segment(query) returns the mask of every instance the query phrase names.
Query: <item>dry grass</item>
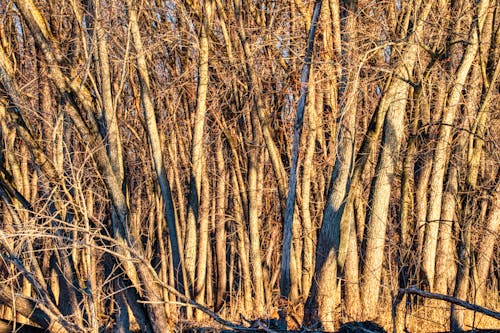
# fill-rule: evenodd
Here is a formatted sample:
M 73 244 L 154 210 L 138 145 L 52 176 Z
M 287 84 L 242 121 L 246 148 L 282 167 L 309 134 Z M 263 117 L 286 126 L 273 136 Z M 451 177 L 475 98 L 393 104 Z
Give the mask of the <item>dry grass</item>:
M 406 310 L 405 303 L 401 304 L 397 312 L 397 332 L 425 333 L 429 332 L 445 332 L 449 331 L 450 323 L 450 308 L 448 303 L 442 301 L 430 300 L 426 300 L 423 304 L 415 305 L 410 309 Z M 464 327 L 466 330 L 477 329 L 500 329 L 500 321 L 482 314 L 467 310 L 464 310 Z M 391 305 L 386 303 L 381 305 L 381 314 L 373 320 L 382 326 L 388 332 L 393 332 L 393 327 L 391 311 Z M 298 306 L 290 308 L 291 312 L 290 315 L 295 317 L 288 320 L 288 328 L 294 330 L 301 329 L 297 324 L 297 320 L 301 321 L 303 307 Z M 224 329 L 219 324 L 215 323 L 209 318 L 205 318 L 205 320 L 185 323 L 185 327 L 209 327 L 217 329 Z M 341 315 L 339 310 L 337 328 L 343 323 L 353 320 Z M 499 311 L 498 301 L 495 306 L 492 306 L 492 299 L 488 304 L 488 308 Z M 231 320 L 235 323 L 239 323 L 241 319 L 238 314 L 235 318 L 225 317 Z M 268 319 L 277 318 L 277 312 L 270 311 Z M 234 311 L 229 312 L 234 315 Z M 242 324 L 247 325 L 244 321 Z
M 450 307 L 448 303 L 442 301 L 430 300 L 426 300 L 423 304 L 417 305 L 407 310 L 403 303 L 399 308 L 397 312 L 397 332 L 410 332 L 414 333 L 441 332 L 449 331 L 450 327 Z M 477 329 L 500 329 L 500 321 L 486 315 L 468 310 L 464 310 L 464 327 L 466 330 Z M 375 321 L 381 325 L 389 332 L 393 332 L 391 310 L 389 306 L 384 306 L 383 314 L 378 317 Z M 499 312 L 498 302 L 497 305 L 489 308 Z

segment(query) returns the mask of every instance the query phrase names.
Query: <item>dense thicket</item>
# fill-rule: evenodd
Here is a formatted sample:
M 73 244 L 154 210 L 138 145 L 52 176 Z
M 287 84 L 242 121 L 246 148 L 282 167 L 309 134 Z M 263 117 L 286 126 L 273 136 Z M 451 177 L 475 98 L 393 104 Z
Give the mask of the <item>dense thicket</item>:
M 498 310 L 499 294 L 500 163 L 499 84 L 500 33 L 498 0 L 459 1 L 181 0 L 9 0 L 0 2 L 0 288 L 1 318 L 35 323 L 52 331 L 67 332 L 140 329 L 145 332 L 167 332 L 186 319 L 204 319 L 204 313 L 184 304 L 187 297 L 228 318 L 251 317 L 287 319 L 289 327 L 301 324 L 333 330 L 341 319 L 362 320 L 379 318 L 395 299 L 399 288 L 413 286 L 432 292 L 449 295 Z M 450 325 L 454 328 L 464 326 L 464 311 L 452 307 Z M 414 311 L 429 304 L 407 298 Z M 316 28 L 312 8 L 320 10 Z

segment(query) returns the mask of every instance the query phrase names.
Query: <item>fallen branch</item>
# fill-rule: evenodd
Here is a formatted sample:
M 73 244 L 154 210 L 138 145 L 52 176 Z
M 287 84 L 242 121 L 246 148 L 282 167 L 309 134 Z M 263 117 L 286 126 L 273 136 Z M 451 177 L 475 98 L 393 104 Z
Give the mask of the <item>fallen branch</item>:
M 148 267 L 155 278 L 157 283 L 167 290 L 169 292 L 179 298 L 182 302 L 203 312 L 212 318 L 217 322 L 222 325 L 237 331 L 255 331 L 255 328 L 250 328 L 239 325 L 232 322 L 223 318 L 213 311 L 207 307 L 193 300 L 185 295 L 181 293 L 176 289 L 168 284 L 160 280 L 157 275 L 152 266 L 148 265 Z M 139 259 L 144 260 L 141 256 L 137 256 Z
M 244 321 L 248 323 L 250 326 L 250 328 L 254 328 L 256 329 L 263 330 L 269 333 L 279 333 L 269 327 L 269 322 L 267 325 L 264 323 L 263 323 L 262 319 L 258 319 L 254 321 L 246 319 L 242 314 L 240 314 L 240 318 Z
M 470 303 L 465 301 L 451 296 L 435 293 L 427 292 L 422 290 L 415 287 L 408 287 L 410 288 L 400 289 L 399 288 L 398 297 L 400 300 L 403 294 L 412 294 L 421 296 L 427 298 L 441 300 L 458 305 L 462 307 L 473 311 L 478 312 L 493 318 L 500 320 L 500 313 L 483 307 L 475 304 Z
M 191 306 L 203 312 L 212 318 L 217 322 L 222 325 L 237 331 L 246 331 L 253 332 L 257 330 L 263 330 L 269 333 L 277 333 L 277 331 L 271 329 L 262 324 L 261 320 L 254 321 L 257 327 L 247 327 L 233 323 L 221 317 L 213 311 L 207 307 L 187 297 L 179 292 L 171 286 L 167 284 L 162 283 L 163 287 L 167 289 L 171 293 L 178 297 L 187 305 Z

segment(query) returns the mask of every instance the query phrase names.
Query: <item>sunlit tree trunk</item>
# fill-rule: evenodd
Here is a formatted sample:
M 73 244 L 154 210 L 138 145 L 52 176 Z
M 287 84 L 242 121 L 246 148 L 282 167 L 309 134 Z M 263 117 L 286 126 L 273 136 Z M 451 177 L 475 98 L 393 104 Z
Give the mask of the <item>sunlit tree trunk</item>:
M 256 315 L 261 315 L 264 310 L 264 292 L 262 264 L 261 254 L 260 227 L 261 222 L 259 218 L 259 201 L 263 199 L 257 195 L 258 179 L 257 175 L 259 162 L 263 155 L 257 144 L 256 146 L 250 148 L 248 166 L 248 199 L 249 203 L 248 214 L 248 222 L 250 245 L 250 257 L 252 272 L 252 282 L 254 290 L 254 306 Z M 252 116 L 252 136 L 255 143 L 259 142 L 259 136 L 257 128 L 258 126 L 258 121 L 255 116 Z
M 123 166 L 123 159 L 122 146 L 118 124 L 116 109 L 113 102 L 111 83 L 111 72 L 109 64 L 108 49 L 108 45 L 106 40 L 105 29 L 101 23 L 102 19 L 100 15 L 102 9 L 100 4 L 100 0 L 94 0 L 94 5 L 95 19 L 94 24 L 95 34 L 97 41 L 97 61 L 100 69 L 101 91 L 102 104 L 103 108 L 103 113 L 106 123 L 106 137 L 109 143 L 107 148 L 115 175 L 119 182 L 123 182 L 124 173 Z
M 336 286 L 338 269 L 337 264 L 341 243 L 341 237 L 344 236 L 347 241 L 350 236 L 349 228 L 351 225 L 351 221 L 342 222 L 347 196 L 350 185 L 350 174 L 353 166 L 354 150 L 354 140 L 356 113 L 356 97 L 359 81 L 355 75 L 352 82 L 342 81 L 340 85 L 340 96 L 345 99 L 341 105 L 340 113 L 343 119 L 339 126 L 339 146 L 331 180 L 332 185 L 325 205 L 322 224 L 319 232 L 313 281 L 305 307 L 304 322 L 309 325 L 319 321 L 326 330 L 334 330 L 335 322 L 335 309 L 339 301 Z M 330 9 L 340 25 L 340 7 L 335 3 Z M 348 22 L 345 27 L 346 40 L 350 38 L 352 18 L 347 18 Z M 340 36 L 334 37 L 336 47 L 340 50 Z M 344 260 L 346 252 L 344 246 L 343 250 Z M 346 80 L 343 73 L 341 80 Z M 352 255 L 349 259 L 353 259 Z
M 370 195 L 370 201 L 369 220 L 367 226 L 365 256 L 363 267 L 361 292 L 363 305 L 364 317 L 371 318 L 376 317 L 378 300 L 380 292 L 380 282 L 382 271 L 389 203 L 390 196 L 395 169 L 397 165 L 401 143 L 404 133 L 404 125 L 406 105 L 410 88 L 398 80 L 411 81 L 413 76 L 413 69 L 418 57 L 418 45 L 410 44 L 407 49 L 403 52 L 401 62 L 394 71 L 391 83 L 385 92 L 380 103 L 379 108 L 387 108 L 387 113 L 385 117 L 381 151 L 375 172 L 376 176 L 373 182 Z M 434 1 L 429 1 L 422 9 L 411 40 L 419 40 L 424 24 Z
M 195 281 L 197 242 L 197 223 L 199 220 L 199 209 L 201 193 L 202 173 L 202 167 L 204 156 L 204 131 L 207 108 L 206 102 L 209 77 L 208 69 L 209 67 L 209 39 L 208 37 L 212 7 L 212 1 L 205 1 L 202 10 L 202 19 L 199 38 L 199 55 L 196 109 L 193 120 L 193 135 L 191 147 L 191 165 L 190 188 L 186 234 L 184 245 L 184 258 L 189 288 L 194 288 Z
M 258 90 L 260 89 L 259 79 L 256 71 L 254 57 L 248 41 L 246 32 L 244 27 L 243 18 L 241 14 L 242 7 L 241 0 L 234 0 L 234 9 L 236 18 L 238 25 L 238 33 L 245 61 L 245 68 L 247 76 L 247 83 L 248 91 L 254 92 L 254 99 L 253 97 L 254 106 L 252 110 L 257 115 L 261 129 L 263 138 L 274 170 L 277 182 L 279 195 L 281 200 L 287 197 L 287 177 L 280 153 L 272 136 L 262 95 Z
M 445 171 L 450 152 L 450 139 L 457 111 L 460 105 L 461 93 L 471 66 L 476 56 L 478 48 L 478 35 L 482 30 L 485 14 L 489 4 L 489 0 L 481 0 L 477 6 L 477 16 L 470 30 L 468 42 L 461 62 L 455 74 L 455 79 L 448 94 L 443 112 L 439 133 L 433 158 L 433 163 L 429 183 L 429 205 L 426 221 L 422 268 L 424 272 L 431 291 L 434 290 L 436 256 L 439 228 L 439 223 L 441 216 L 443 188 Z
M 302 277 L 302 283 L 303 293 L 308 294 L 312 280 L 313 272 L 313 257 L 314 253 L 313 244 L 311 212 L 311 176 L 313 164 L 313 156 L 315 151 L 317 127 L 317 100 L 315 83 L 311 83 L 309 90 L 309 100 L 307 109 L 309 117 L 309 131 L 307 135 L 306 152 L 304 157 L 302 179 L 301 177 L 302 195 L 302 218 L 303 240 Z M 318 100 L 322 105 L 322 98 Z
M 286 202 L 283 229 L 283 237 L 280 286 L 281 296 L 288 300 L 290 295 L 290 291 L 292 283 L 291 278 L 292 241 L 296 192 L 297 180 L 298 154 L 304 115 L 308 95 L 309 75 L 310 77 L 312 55 L 314 44 L 317 24 L 321 10 L 322 0 L 315 1 L 311 27 L 309 31 L 307 47 L 301 77 L 301 84 L 300 97 L 297 109 L 296 114 L 292 152 L 292 161 L 288 186 L 289 191 Z
M 215 234 L 215 250 L 214 257 L 216 261 L 217 273 L 216 295 L 215 306 L 216 309 L 220 309 L 226 300 L 227 292 L 227 253 L 226 249 L 227 245 L 226 222 L 225 210 L 226 208 L 226 176 L 225 161 L 224 157 L 223 144 L 219 136 L 216 143 L 216 167 L 218 175 L 217 181 L 216 200 L 216 211 Z
M 469 136 L 469 149 L 468 160 L 469 166 L 467 176 L 467 185 L 473 189 L 477 188 L 478 178 L 481 166 L 480 167 L 481 156 L 484 156 L 484 137 L 488 128 L 488 119 L 491 119 L 492 113 L 487 111 L 492 110 L 492 95 L 495 88 L 500 72 L 500 64 L 499 60 L 500 50 L 500 32 L 497 27 L 493 34 L 491 46 L 488 50 L 489 54 L 487 61 L 481 60 L 481 71 L 488 74 L 483 79 L 484 86 L 478 113 L 472 125 L 472 130 Z M 488 274 L 493 255 L 495 241 L 498 240 L 498 235 L 500 227 L 500 188 L 497 181 L 496 187 L 493 192 L 486 223 L 481 233 L 479 247 L 476 251 L 476 263 L 477 279 L 474 283 L 476 295 L 476 300 L 478 304 L 486 305 Z M 491 23 L 498 18 L 498 11 L 495 11 L 495 15 L 490 19 L 489 28 L 493 28 Z M 498 179 L 498 169 L 497 174 L 493 179 Z
M 361 313 L 361 304 L 359 280 L 359 265 L 358 242 L 356 232 L 356 224 L 354 214 L 354 205 L 353 200 L 349 200 L 346 205 L 343 216 L 350 225 L 348 229 L 349 233 L 348 243 L 346 249 L 344 268 L 344 278 L 345 304 L 346 314 L 353 320 L 359 320 Z
M 482 232 L 479 245 L 476 256 L 477 281 L 475 281 L 476 291 L 476 303 L 485 305 L 486 301 L 488 282 L 488 275 L 493 257 L 494 249 L 494 245 L 498 240 L 498 236 L 500 228 L 500 187 L 497 183 L 489 209 L 490 211 L 486 219 L 486 224 Z
M 195 291 L 195 300 L 201 304 L 205 304 L 206 297 L 207 283 L 209 276 L 207 277 L 208 256 L 209 246 L 209 225 L 211 200 L 210 195 L 214 193 L 210 189 L 210 184 L 206 170 L 206 161 L 203 161 L 202 177 L 199 213 L 197 253 Z M 196 315 L 197 319 L 203 318 L 203 313 L 197 310 Z
M 247 243 L 247 233 L 245 229 L 243 210 L 240 194 L 242 192 L 239 187 L 237 177 L 233 170 L 231 178 L 234 190 L 233 191 L 233 201 L 235 207 L 234 212 L 235 225 L 237 236 L 237 250 L 239 254 L 240 268 L 240 278 L 242 282 L 243 292 L 243 297 L 242 312 L 247 314 L 252 312 L 253 306 L 252 287 L 252 283 L 250 269 L 250 264 L 249 253 Z

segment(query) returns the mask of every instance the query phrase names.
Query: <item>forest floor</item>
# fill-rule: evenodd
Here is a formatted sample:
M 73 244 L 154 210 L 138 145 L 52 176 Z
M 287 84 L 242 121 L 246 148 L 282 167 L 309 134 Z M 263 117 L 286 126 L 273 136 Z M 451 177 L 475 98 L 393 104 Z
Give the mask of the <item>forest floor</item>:
M 396 332 L 417 333 L 449 332 L 450 322 L 449 307 L 435 302 L 429 302 L 424 305 L 420 305 L 412 308 L 411 311 L 405 311 L 404 305 L 398 311 L 396 321 Z M 207 333 L 212 332 L 224 333 L 235 332 L 315 332 L 312 330 L 306 330 L 292 324 L 288 326 L 289 330 L 287 331 L 276 329 L 272 327 L 266 327 L 266 323 L 272 322 L 272 319 L 267 318 L 259 320 L 253 320 L 254 325 L 245 322 L 241 323 L 241 327 L 247 327 L 244 330 L 230 329 L 208 319 L 200 322 L 192 323 L 184 323 L 182 331 L 187 332 Z M 337 330 L 336 332 L 342 333 L 365 332 L 373 333 L 388 332 L 394 332 L 393 327 L 393 320 L 389 306 L 379 317 L 373 321 L 378 325 L 374 326 L 353 325 L 349 318 L 339 316 Z M 464 310 L 464 332 L 491 333 L 500 333 L 500 321 L 480 313 L 476 313 L 472 311 Z M 259 329 L 257 325 L 257 321 L 264 325 Z M 350 323 L 342 328 L 341 324 L 345 324 Z M 233 323 L 240 324 L 239 320 Z M 498 311 L 498 307 L 492 309 Z M 379 330 L 376 326 L 380 326 Z

